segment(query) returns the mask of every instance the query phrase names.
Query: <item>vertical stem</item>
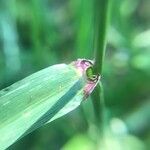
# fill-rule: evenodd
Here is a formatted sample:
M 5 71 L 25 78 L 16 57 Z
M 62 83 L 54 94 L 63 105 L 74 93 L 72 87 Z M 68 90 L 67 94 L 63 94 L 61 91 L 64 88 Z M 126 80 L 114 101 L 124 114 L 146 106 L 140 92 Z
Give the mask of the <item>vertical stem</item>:
M 101 75 L 102 71 L 102 67 L 104 58 L 106 43 L 106 34 L 108 22 L 108 18 L 109 6 L 110 0 L 94 0 L 94 9 L 95 13 L 94 20 L 95 25 L 93 26 L 95 27 L 94 34 L 94 45 L 95 57 L 94 72 Z M 96 88 L 92 95 L 93 105 L 95 113 L 96 120 L 98 124 L 97 123 L 99 130 L 100 128 L 100 133 L 101 131 L 103 132 L 104 114 L 104 99 L 103 94 L 104 96 L 102 85 L 102 83 L 100 83 Z
M 108 18 L 108 15 L 109 5 L 108 5 L 110 0 L 95 0 L 94 3 L 95 1 L 94 5 L 95 11 L 94 21 L 95 25 L 94 42 L 95 59 L 95 67 L 94 65 L 95 71 L 96 73 L 100 73 L 101 75 L 102 71 L 102 66 L 104 58 L 106 43 L 106 35 L 108 20 L 107 22 Z
M 98 127 L 100 132 L 103 132 L 104 116 L 104 107 L 105 109 L 103 90 L 102 84 L 100 81 L 100 85 L 99 83 L 94 91 L 93 90 L 92 97 L 94 110 L 96 121 L 97 127 Z

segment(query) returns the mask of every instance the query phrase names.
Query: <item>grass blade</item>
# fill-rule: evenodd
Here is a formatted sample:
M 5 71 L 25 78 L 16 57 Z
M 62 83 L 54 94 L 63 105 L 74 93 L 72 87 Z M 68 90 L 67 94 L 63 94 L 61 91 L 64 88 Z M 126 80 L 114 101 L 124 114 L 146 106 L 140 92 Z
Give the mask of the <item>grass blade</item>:
M 92 67 L 91 61 L 84 60 L 78 59 L 80 60 L 75 61 L 68 65 L 66 64 L 62 64 L 54 65 L 35 73 L 28 77 L 0 91 L 0 135 L 4 138 L 0 138 L 0 150 L 5 149 L 19 139 L 36 129 L 43 125 L 56 119 L 62 116 L 71 111 L 80 105 L 81 101 L 89 95 L 92 91 L 98 82 L 99 78 L 95 81 L 95 78 L 93 81 L 88 79 L 86 72 L 87 69 Z

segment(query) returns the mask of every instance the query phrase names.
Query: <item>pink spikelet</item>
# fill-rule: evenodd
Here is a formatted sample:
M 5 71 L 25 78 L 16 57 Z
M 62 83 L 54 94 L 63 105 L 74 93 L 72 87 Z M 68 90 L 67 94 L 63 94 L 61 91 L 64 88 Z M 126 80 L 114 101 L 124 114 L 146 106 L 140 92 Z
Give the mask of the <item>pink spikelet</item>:
M 93 75 L 93 78 L 90 78 L 88 77 L 86 72 L 88 68 L 93 67 L 93 62 L 90 60 L 82 59 L 78 59 L 78 60 L 73 62 L 73 65 L 77 68 L 80 73 L 81 71 L 82 76 L 85 78 L 86 82 L 85 86 L 84 87 L 84 91 L 83 89 L 84 98 L 82 99 L 86 99 L 92 92 L 98 83 L 100 79 L 100 76 L 98 75 Z

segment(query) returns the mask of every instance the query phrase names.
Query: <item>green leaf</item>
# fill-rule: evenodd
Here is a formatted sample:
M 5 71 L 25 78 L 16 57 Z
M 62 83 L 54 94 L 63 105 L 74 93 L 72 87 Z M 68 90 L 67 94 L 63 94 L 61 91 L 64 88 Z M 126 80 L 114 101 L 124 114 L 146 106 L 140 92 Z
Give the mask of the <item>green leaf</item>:
M 78 59 L 80 60 L 75 61 L 68 65 L 66 64 L 59 64 L 51 66 L 38 72 L 33 74 L 18 82 L 0 91 L 0 137 L 1 135 L 0 142 L 0 148 L 1 150 L 5 149 L 19 139 L 36 129 L 43 125 L 56 119 L 66 114 L 74 109 L 80 105 L 81 101 L 89 95 L 97 84 L 98 80 L 93 82 L 91 81 L 89 82 L 86 76 L 86 70 L 93 65 L 87 60 Z

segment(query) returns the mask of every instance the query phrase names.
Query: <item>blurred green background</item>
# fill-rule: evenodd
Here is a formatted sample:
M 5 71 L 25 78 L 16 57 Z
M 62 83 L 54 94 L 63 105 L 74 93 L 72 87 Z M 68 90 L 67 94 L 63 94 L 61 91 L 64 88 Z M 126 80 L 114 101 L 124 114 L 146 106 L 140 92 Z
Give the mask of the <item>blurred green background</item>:
M 10 150 L 57 150 L 61 149 L 66 150 L 113 150 L 148 150 L 150 147 L 150 0 L 112 0 L 112 7 L 110 25 L 108 31 L 108 42 L 106 51 L 106 55 L 104 63 L 102 81 L 104 85 L 105 99 L 106 106 L 105 111 L 105 117 L 106 121 L 104 131 L 105 131 L 104 138 L 99 140 L 99 146 L 94 146 L 97 139 L 93 115 L 93 110 L 90 97 L 79 108 L 65 116 L 51 123 L 44 126 L 25 137 L 7 149 Z M 23 78 L 39 70 L 54 64 L 61 63 L 68 63 L 79 58 L 94 59 L 93 42 L 93 0 L 15 0 L 0 0 L 0 90 Z

